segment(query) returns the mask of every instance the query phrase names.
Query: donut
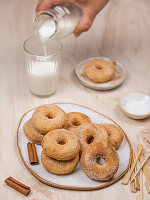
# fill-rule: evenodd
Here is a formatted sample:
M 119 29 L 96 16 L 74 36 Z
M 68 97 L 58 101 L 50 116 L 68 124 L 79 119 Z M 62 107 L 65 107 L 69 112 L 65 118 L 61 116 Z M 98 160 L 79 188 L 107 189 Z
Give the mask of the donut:
M 94 82 L 99 83 L 107 82 L 107 81 L 111 80 L 114 74 L 115 68 L 113 64 L 107 61 L 100 59 L 95 59 L 90 61 L 85 65 L 84 69 L 84 73 L 88 78 Z
M 92 123 L 87 123 L 89 124 L 84 124 L 79 127 L 76 131 L 76 135 L 77 134 L 80 141 L 80 145 L 81 145 L 80 149 L 80 153 L 90 144 L 93 142 L 99 141 L 103 141 L 102 140 L 108 143 L 108 134 L 103 126 L 98 124 Z
M 68 120 L 66 124 L 66 127 L 64 127 L 68 130 L 75 130 L 81 125 L 87 123 L 91 123 L 91 122 L 90 118 L 86 115 L 82 113 L 78 112 L 71 112 L 67 114 L 68 118 Z
M 48 156 L 57 160 L 70 160 L 74 158 L 79 152 L 80 148 L 80 144 L 79 140 L 77 136 L 71 132 L 67 130 L 59 129 L 51 131 L 43 138 L 42 142 L 42 146 L 43 150 Z
M 113 146 L 107 143 L 103 142 L 93 142 L 93 143 L 85 148 L 81 156 L 80 163 L 81 161 L 81 166 L 86 175 L 90 177 L 91 179 L 99 181 L 107 181 L 113 177 L 116 173 L 119 167 L 119 157 L 117 153 L 117 152 Z
M 44 151 L 42 151 L 41 156 L 41 161 L 45 169 L 50 172 L 54 174 L 60 175 L 67 174 L 68 174 L 74 171 L 79 161 L 79 154 L 77 154 L 75 158 L 71 160 L 67 161 L 59 161 L 52 158 L 48 157 Z
M 42 140 L 44 137 L 44 135 L 37 131 L 33 125 L 32 120 L 32 118 L 30 119 L 24 124 L 23 129 L 25 134 L 28 139 L 34 143 L 39 144 L 41 144 Z
M 38 131 L 43 133 L 44 134 L 45 134 L 52 130 L 57 129 L 63 128 L 67 120 L 67 115 L 62 109 L 55 105 L 49 104 L 38 107 L 34 112 L 32 118 L 33 124 Z
M 121 144 L 123 140 L 124 137 L 123 134 L 120 129 L 116 126 L 112 124 L 111 124 L 104 123 L 100 125 L 103 125 L 107 132 L 109 136 L 109 142 L 113 147 L 117 149 Z

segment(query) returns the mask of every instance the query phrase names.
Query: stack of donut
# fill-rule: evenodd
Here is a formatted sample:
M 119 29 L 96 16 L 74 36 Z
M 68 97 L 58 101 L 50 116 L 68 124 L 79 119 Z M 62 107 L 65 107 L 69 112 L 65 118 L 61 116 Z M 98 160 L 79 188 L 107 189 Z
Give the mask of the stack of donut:
M 78 137 L 70 131 L 61 129 L 56 129 L 58 130 L 53 130 L 51 131 L 43 138 L 42 145 L 43 150 L 41 154 L 41 161 L 43 165 L 48 171 L 52 173 L 61 175 L 62 174 L 66 174 L 70 173 L 74 171 L 79 161 L 79 157 L 80 143 Z
M 28 139 L 37 144 L 42 144 L 43 150 L 41 154 L 41 159 L 42 163 L 46 170 L 54 174 L 66 174 L 70 173 L 74 171 L 80 159 L 81 166 L 86 175 L 95 180 L 102 181 L 106 181 L 112 178 L 116 173 L 119 167 L 119 158 L 118 154 L 116 150 L 119 147 L 123 140 L 123 135 L 120 129 L 116 126 L 112 124 L 100 124 L 92 123 L 89 117 L 82 113 L 77 112 L 73 112 L 66 114 L 62 109 L 55 105 L 45 105 L 37 108 L 34 112 L 31 119 L 28 120 L 24 125 L 24 131 Z M 104 163 L 100 163 L 103 159 Z

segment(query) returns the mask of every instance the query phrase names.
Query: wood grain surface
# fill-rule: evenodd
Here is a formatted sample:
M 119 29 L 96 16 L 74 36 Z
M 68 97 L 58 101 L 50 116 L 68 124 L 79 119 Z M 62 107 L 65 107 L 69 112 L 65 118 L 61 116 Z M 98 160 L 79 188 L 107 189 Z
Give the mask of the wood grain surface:
M 118 107 L 118 102 L 121 97 L 131 92 L 142 92 L 150 96 L 150 8 L 150 1 L 146 0 L 111 0 L 102 12 L 97 17 L 90 31 L 81 35 L 78 39 L 71 36 L 63 40 L 64 49 L 63 50 L 63 58 L 60 70 L 60 78 L 57 92 L 52 96 L 48 98 L 40 98 L 33 95 L 28 91 L 26 73 L 25 75 L 24 54 L 22 45 L 25 39 L 33 34 L 32 20 L 36 4 L 36 0 L 0 0 L 0 94 L 0 125 L 1 129 L 0 134 L 0 200 L 19 200 L 27 198 L 7 186 L 4 181 L 7 177 L 11 176 L 30 187 L 32 191 L 28 197 L 29 200 L 63 200 L 75 200 L 79 199 L 86 200 L 103 200 L 107 199 L 116 200 L 136 199 L 136 194 L 130 192 L 130 186 L 125 186 L 119 181 L 113 185 L 104 189 L 95 191 L 70 191 L 58 189 L 48 186 L 40 182 L 30 174 L 23 164 L 19 155 L 16 143 L 17 126 L 22 115 L 28 110 L 43 104 L 57 102 L 71 102 L 83 105 L 102 113 L 111 118 L 119 124 L 127 134 L 132 144 L 136 144 L 140 141 L 143 144 L 146 151 L 150 151 L 150 118 L 143 120 L 133 120 L 128 118 L 122 113 Z M 104 56 L 116 59 L 123 64 L 127 71 L 127 77 L 123 85 L 114 90 L 102 92 L 89 89 L 81 85 L 74 74 L 74 68 L 78 62 L 92 56 Z M 149 193 L 148 195 L 144 186 L 143 189 L 143 196 L 145 200 L 149 200 Z M 150 167 L 150 162 L 147 163 Z

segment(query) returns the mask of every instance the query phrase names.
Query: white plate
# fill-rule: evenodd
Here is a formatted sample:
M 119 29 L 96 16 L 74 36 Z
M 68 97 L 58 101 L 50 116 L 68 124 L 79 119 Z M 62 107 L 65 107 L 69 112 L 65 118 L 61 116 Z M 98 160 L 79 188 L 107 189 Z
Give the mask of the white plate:
M 144 94 L 140 93 L 132 93 L 125 96 L 120 99 L 120 104 L 119 102 L 120 107 L 127 116 L 134 119 L 143 119 L 149 116 L 150 116 L 150 97 Z
M 116 88 L 122 84 L 125 79 L 126 75 L 126 72 L 122 65 L 118 62 L 117 61 L 110 58 L 102 57 L 94 57 L 84 60 L 77 65 L 75 69 L 75 73 L 80 82 L 85 86 L 96 90 L 108 90 Z M 87 63 L 91 60 L 93 60 L 94 59 L 102 59 L 107 61 L 115 65 L 115 73 L 112 79 L 112 80 L 109 81 L 104 83 L 95 83 L 89 79 L 84 75 L 84 68 Z
M 42 151 L 42 149 L 41 145 L 36 145 L 37 153 L 39 160 L 39 165 L 33 165 L 35 166 L 30 165 L 28 157 L 27 146 L 27 144 L 29 141 L 26 137 L 23 130 L 23 126 L 26 121 L 30 118 L 31 118 L 34 111 L 35 110 L 31 110 L 26 113 L 22 118 L 19 125 L 18 130 L 18 139 L 17 139 L 19 151 L 22 159 L 25 165 L 32 174 L 41 181 L 49 185 L 55 186 L 56 187 L 68 189 L 83 190 L 92 190 L 102 188 L 112 184 L 121 178 L 125 173 L 128 170 L 131 159 L 131 149 L 130 144 L 127 137 L 123 131 L 122 129 L 121 129 L 124 135 L 124 139 L 121 145 L 117 151 L 119 155 L 120 160 L 119 163 L 119 168 L 113 179 L 109 180 L 111 181 L 103 182 L 95 181 L 91 179 L 83 172 L 79 163 L 75 171 L 75 172 L 72 173 L 68 175 L 55 175 L 50 173 L 46 171 L 42 164 L 40 160 L 40 156 Z M 110 119 L 105 116 L 90 109 L 78 105 L 67 103 L 64 104 L 62 103 L 58 104 L 55 105 L 57 105 L 63 109 L 66 113 L 73 112 L 81 112 L 89 116 L 93 123 L 109 123 L 114 124 L 118 126 L 117 124 Z

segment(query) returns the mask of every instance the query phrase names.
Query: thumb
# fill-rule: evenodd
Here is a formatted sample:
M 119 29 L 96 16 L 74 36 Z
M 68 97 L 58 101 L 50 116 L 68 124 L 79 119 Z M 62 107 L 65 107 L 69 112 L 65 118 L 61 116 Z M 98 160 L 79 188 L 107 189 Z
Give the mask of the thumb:
M 95 15 L 91 14 L 93 15 L 87 13 L 83 13 L 83 14 L 79 22 L 76 27 L 75 32 L 74 30 L 74 34 L 77 38 L 81 33 L 88 31 L 90 28 L 95 18 Z

